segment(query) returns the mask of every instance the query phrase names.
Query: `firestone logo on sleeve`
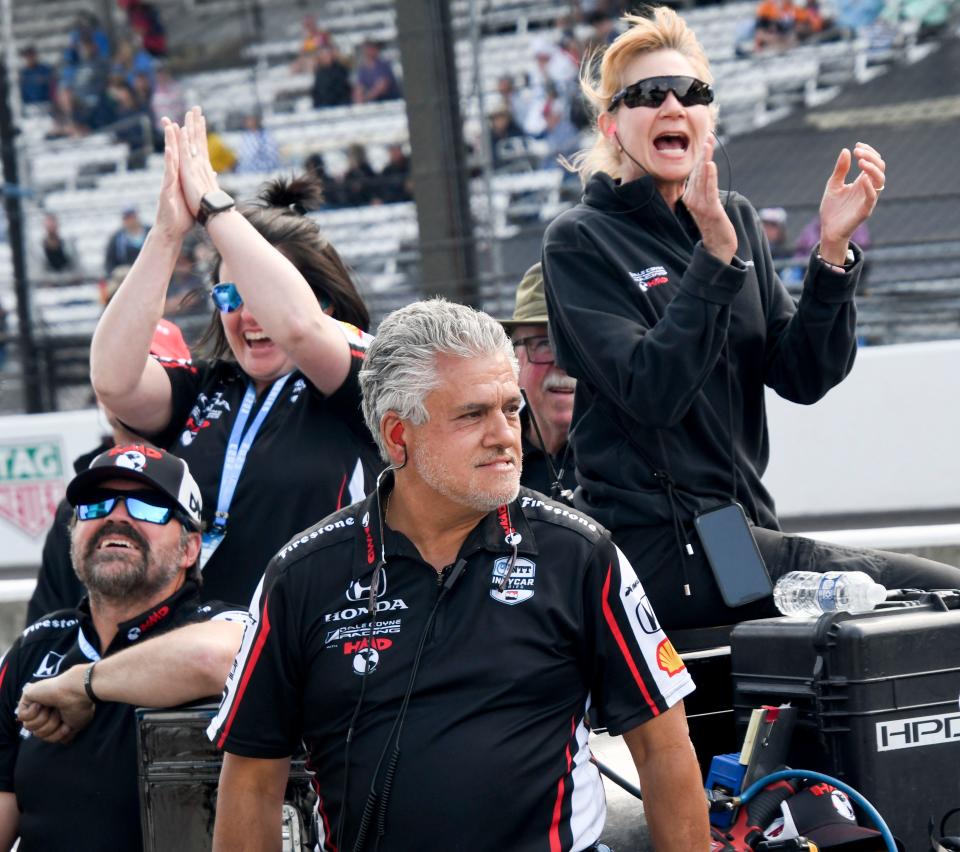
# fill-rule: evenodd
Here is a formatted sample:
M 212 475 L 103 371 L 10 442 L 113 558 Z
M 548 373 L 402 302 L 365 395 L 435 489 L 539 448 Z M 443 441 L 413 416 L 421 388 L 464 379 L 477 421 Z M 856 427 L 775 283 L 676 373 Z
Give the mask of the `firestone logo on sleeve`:
M 278 558 L 285 559 L 288 554 L 292 552 L 300 546 L 308 543 L 308 542 L 334 530 L 354 525 L 355 519 L 351 516 L 325 525 L 325 526 L 312 530 L 309 534 L 305 534 L 285 546 L 278 554 Z

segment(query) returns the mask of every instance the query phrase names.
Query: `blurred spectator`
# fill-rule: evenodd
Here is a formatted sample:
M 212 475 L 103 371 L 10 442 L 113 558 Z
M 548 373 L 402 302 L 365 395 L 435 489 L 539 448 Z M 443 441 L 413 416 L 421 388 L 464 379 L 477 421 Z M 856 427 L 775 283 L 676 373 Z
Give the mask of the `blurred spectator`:
M 577 61 L 569 54 L 553 43 L 544 38 L 539 38 L 534 41 L 531 51 L 534 61 L 530 74 L 530 84 L 534 92 L 535 97 L 541 95 L 551 82 L 561 97 L 566 97 L 578 83 L 579 66 Z
M 56 89 L 51 109 L 52 127 L 45 133 L 45 138 L 51 139 L 72 138 L 80 137 L 86 133 L 87 129 L 78 124 L 74 118 L 75 109 L 72 91 L 68 87 L 61 86 Z
M 367 39 L 361 46 L 361 58 L 357 69 L 356 80 L 353 92 L 353 99 L 355 103 L 395 100 L 401 97 L 400 90 L 391 65 L 380 56 L 380 45 Z
M 298 56 L 291 66 L 291 73 L 303 73 L 313 69 L 319 48 L 330 45 L 330 36 L 328 32 L 320 28 L 314 15 L 305 15 L 302 20 L 304 36 L 300 46 Z
M 342 201 L 344 206 L 361 206 L 369 204 L 373 199 L 373 187 L 376 181 L 376 175 L 368 161 L 365 147 L 359 144 L 351 144 L 347 150 L 348 162 L 348 167 L 341 181 Z
M 153 149 L 154 138 L 153 133 L 154 123 L 148 105 L 139 104 L 132 88 L 124 82 L 117 81 L 110 85 L 108 92 L 112 117 L 112 130 L 116 141 L 127 144 L 129 150 L 128 169 L 140 169 L 144 167 L 148 155 Z
M 512 76 L 504 75 L 497 80 L 497 90 L 502 100 L 502 104 L 509 112 L 513 121 L 518 127 L 522 127 L 530 107 L 530 98 L 527 92 L 517 90 Z
M 792 257 L 793 251 L 787 243 L 786 235 L 787 212 L 781 207 L 769 207 L 760 209 L 759 215 L 762 226 L 770 247 L 772 256 L 774 260 Z
M 797 8 L 791 0 L 763 0 L 756 8 L 754 45 L 757 53 L 768 49 L 783 50 L 793 45 L 796 40 L 796 18 Z
M 78 57 L 77 47 L 81 41 L 92 41 L 96 47 L 97 55 L 108 61 L 111 52 L 109 39 L 105 30 L 101 27 L 98 17 L 87 10 L 79 13 L 69 34 L 69 43 L 64 56 L 65 66 L 71 66 L 77 61 Z
M 308 174 L 318 182 L 322 189 L 322 208 L 328 208 L 340 206 L 340 189 L 336 180 L 327 172 L 323 155 L 319 153 L 312 153 L 305 160 L 304 167 Z
M 500 168 L 515 161 L 516 157 L 510 156 L 509 151 L 510 145 L 501 145 L 507 139 L 524 139 L 524 134 L 522 129 L 516 122 L 508 109 L 503 106 L 491 112 L 489 119 L 490 125 L 490 141 L 494 168 Z
M 72 67 L 70 87 L 73 101 L 73 119 L 78 123 L 89 128 L 96 129 L 109 121 L 108 107 L 105 100 L 108 67 L 106 59 L 101 55 L 94 40 L 88 35 L 79 39 L 76 45 L 76 61 Z
M 127 19 L 130 28 L 139 35 L 143 48 L 153 56 L 160 57 L 167 55 L 165 30 L 158 11 L 152 4 L 136 0 L 118 0 L 118 6 L 126 11 Z
M 820 215 L 815 215 L 802 231 L 794 244 L 794 258 L 807 260 L 813 249 L 820 242 Z M 871 235 L 865 220 L 853 233 L 850 239 L 862 249 L 867 250 L 871 244 Z
M 22 52 L 23 66 L 20 70 L 19 76 L 21 99 L 24 104 L 41 104 L 48 103 L 53 99 L 56 77 L 54 69 L 50 66 L 40 61 L 35 47 L 27 46 Z
M 167 67 L 162 64 L 158 64 L 155 69 L 155 78 L 153 90 L 151 97 L 151 108 L 154 116 L 158 121 L 165 116 L 179 124 L 183 122 L 187 107 L 182 87 L 172 75 Z M 222 171 L 215 166 L 216 171 Z
M 315 66 L 312 93 L 312 100 L 314 108 L 342 105 L 351 103 L 352 96 L 349 70 L 332 44 L 327 43 L 318 47 L 315 51 Z
M 584 47 L 584 55 L 589 57 L 609 46 L 615 39 L 618 33 L 616 19 L 604 11 L 593 11 L 587 18 L 587 22 L 592 28 L 591 34 L 587 37 Z
M 130 39 L 125 39 L 118 44 L 112 60 L 111 75 L 119 75 L 132 87 L 137 74 L 146 74 L 152 87 L 154 78 L 154 60 L 150 53 L 138 46 Z
M 557 168 L 562 167 L 557 157 L 567 157 L 573 155 L 580 146 L 579 132 L 571 120 L 569 100 L 561 96 L 552 83 L 547 86 L 545 99 L 542 107 L 545 130 L 541 137 L 548 143 L 548 152 L 542 164 L 542 168 Z
M 141 223 L 137 210 L 131 206 L 122 211 L 122 227 L 110 237 L 106 246 L 105 265 L 105 274 L 109 277 L 111 272 L 120 265 L 130 266 L 138 256 L 149 229 Z
M 207 138 L 207 144 L 210 162 L 213 170 L 219 174 L 235 170 L 238 160 L 236 153 L 225 143 L 220 135 L 208 123 Z M 178 113 L 181 122 L 185 113 Z M 169 113 L 164 113 L 170 117 Z
M 796 37 L 801 42 L 808 41 L 821 38 L 832 23 L 822 15 L 818 0 L 807 0 L 804 4 L 797 7 L 795 17 Z
M 410 176 L 410 165 L 409 160 L 401 144 L 391 144 L 388 148 L 388 162 L 380 173 L 377 183 L 378 187 L 377 196 L 385 203 L 391 203 L 404 202 L 412 200 L 412 184 Z
M 43 276 L 55 276 L 59 278 L 81 278 L 83 273 L 79 251 L 74 240 L 63 236 L 59 230 L 59 222 L 57 216 L 51 213 L 46 213 L 43 224 L 44 233 L 35 250 L 31 253 L 34 269 Z
M 239 139 L 238 144 L 237 160 L 235 168 L 236 173 L 273 171 L 280 167 L 279 154 L 275 141 L 269 131 L 263 127 L 260 117 L 255 114 L 249 114 L 244 119 L 244 130 Z

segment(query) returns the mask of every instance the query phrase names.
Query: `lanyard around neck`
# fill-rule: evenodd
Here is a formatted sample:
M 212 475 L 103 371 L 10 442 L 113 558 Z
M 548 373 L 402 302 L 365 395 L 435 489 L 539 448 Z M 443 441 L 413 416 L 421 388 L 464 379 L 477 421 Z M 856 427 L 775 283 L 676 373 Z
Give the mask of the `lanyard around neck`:
M 264 421 L 291 374 L 288 373 L 275 380 L 268 395 L 262 404 L 256 416 L 247 429 L 247 425 L 256 397 L 256 392 L 253 382 L 249 382 L 236 419 L 232 428 L 223 464 L 214 525 L 222 529 L 226 527 L 230 506 L 249 451 Z

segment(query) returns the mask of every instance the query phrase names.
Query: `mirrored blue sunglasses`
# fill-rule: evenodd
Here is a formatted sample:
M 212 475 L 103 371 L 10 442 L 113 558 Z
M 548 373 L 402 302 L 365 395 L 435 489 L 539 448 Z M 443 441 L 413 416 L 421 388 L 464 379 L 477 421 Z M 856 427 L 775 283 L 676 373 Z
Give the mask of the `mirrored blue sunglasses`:
M 236 311 L 244 304 L 241 296 L 234 283 L 229 282 L 215 284 L 212 288 L 211 297 L 216 307 L 220 312 L 229 313 Z
M 231 282 L 216 283 L 212 288 L 211 296 L 216 308 L 223 313 L 236 312 L 243 304 L 243 300 L 235 284 Z M 331 300 L 321 294 L 317 294 L 322 310 L 326 311 L 331 305 Z
M 128 515 L 137 520 L 159 525 L 165 525 L 176 515 L 175 510 L 170 506 L 161 504 L 159 495 L 155 498 L 157 502 L 146 499 L 147 495 L 135 497 L 130 494 L 117 494 L 96 502 L 80 503 L 76 506 L 76 517 L 81 521 L 101 519 L 109 516 L 120 500 L 124 501 Z

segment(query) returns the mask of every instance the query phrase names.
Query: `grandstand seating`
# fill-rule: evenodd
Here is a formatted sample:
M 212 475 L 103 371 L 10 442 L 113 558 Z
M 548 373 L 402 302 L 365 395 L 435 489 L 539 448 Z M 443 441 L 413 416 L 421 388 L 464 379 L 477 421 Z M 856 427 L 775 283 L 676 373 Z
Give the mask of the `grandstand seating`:
M 346 170 L 345 148 L 354 142 L 364 145 L 375 170 L 386 162 L 386 146 L 407 141 L 407 120 L 403 101 L 314 110 L 309 103 L 310 74 L 292 74 L 288 64 L 300 48 L 299 9 L 292 4 L 271 9 L 267 32 L 237 55 L 247 66 L 198 71 L 181 78 L 190 102 L 200 102 L 228 145 L 237 144 L 237 120 L 245 113 L 263 109 L 264 123 L 278 143 L 284 172 L 299 169 L 308 153 L 322 152 L 329 172 L 336 175 Z M 869 80 L 902 54 L 892 54 L 888 42 L 880 48 L 869 40 L 805 45 L 784 54 L 744 57 L 735 53 L 738 26 L 753 15 L 754 0 L 684 11 L 712 60 L 720 109 L 720 131 L 727 140 L 751 134 L 799 108 L 821 104 L 849 85 Z M 47 141 L 50 118 L 27 112 L 22 121 L 22 148 L 37 203 L 28 207 L 28 241 L 38 241 L 43 210 L 59 214 L 62 233 L 76 241 L 87 273 L 100 275 L 106 237 L 118 227 L 120 210 L 133 204 L 149 222 L 162 169 L 162 156 L 151 155 L 144 170 L 127 171 L 127 148 L 98 133 L 81 140 Z M 479 106 L 481 94 L 487 111 L 495 103 L 497 78 L 507 73 L 519 81 L 531 66 L 530 47 L 534 37 L 560 37 L 552 22 L 570 9 L 562 0 L 485 0 L 471 19 L 471 0 L 454 0 L 452 7 L 465 139 L 476 143 L 486 125 Z M 922 284 L 903 279 L 902 267 L 911 250 L 912 235 L 873 253 L 870 288 L 861 310 L 864 338 L 879 341 L 914 335 L 957 335 L 960 265 L 948 234 L 942 234 L 943 265 L 929 265 Z M 314 215 L 327 236 L 360 274 L 360 288 L 373 302 L 375 316 L 416 294 L 417 220 L 414 204 L 323 211 Z M 541 228 L 571 201 L 560 170 L 536 170 L 474 179 L 470 191 L 479 235 L 508 240 L 525 227 Z M 319 17 L 341 50 L 348 53 L 367 37 L 387 42 L 385 54 L 399 70 L 394 9 L 390 0 L 330 0 Z M 100 8 L 90 0 L 37 0 L 14 6 L 14 29 L 19 43 L 34 42 L 45 61 L 57 62 L 75 12 Z M 85 287 L 38 289 L 33 310 L 51 333 L 82 333 L 91 329 L 99 310 L 98 292 Z M 175 29 L 186 10 L 191 25 L 248 13 L 247 0 L 155 0 Z M 223 186 L 241 198 L 249 198 L 270 174 L 230 174 L 222 177 Z M 0 246 L 0 298 L 9 309 L 13 305 L 5 246 Z M 908 37 L 903 44 L 913 60 L 934 46 L 915 47 Z M 504 293 L 485 289 L 492 303 L 504 304 Z M 516 169 L 536 159 L 520 157 Z M 472 43 L 471 32 L 480 32 L 479 44 Z

